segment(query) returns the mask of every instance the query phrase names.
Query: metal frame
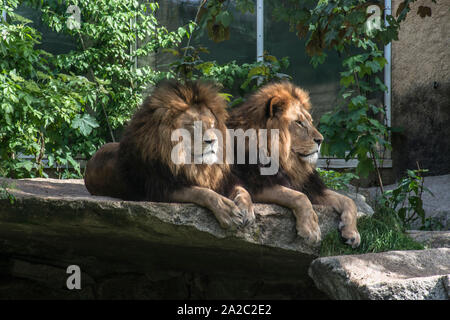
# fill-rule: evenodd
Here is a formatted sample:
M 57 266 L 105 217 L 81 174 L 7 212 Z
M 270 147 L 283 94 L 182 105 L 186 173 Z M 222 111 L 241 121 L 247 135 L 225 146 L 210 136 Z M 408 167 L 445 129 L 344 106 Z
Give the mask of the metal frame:
M 256 57 L 257 61 L 263 61 L 264 49 L 264 0 L 257 0 L 256 6 L 257 28 L 256 27 L 257 33 L 257 48 Z

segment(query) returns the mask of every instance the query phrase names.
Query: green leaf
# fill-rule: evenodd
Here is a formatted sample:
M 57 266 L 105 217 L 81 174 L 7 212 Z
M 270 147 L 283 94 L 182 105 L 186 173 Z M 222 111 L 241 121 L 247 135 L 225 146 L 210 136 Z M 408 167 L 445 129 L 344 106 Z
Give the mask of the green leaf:
M 227 11 L 223 11 L 217 15 L 216 18 L 216 22 L 218 22 L 222 24 L 225 28 L 229 26 L 231 23 L 233 19 L 232 15 Z
M 351 99 L 351 101 L 354 106 L 358 106 L 362 105 L 366 103 L 367 99 L 365 96 L 359 95 Z
M 345 87 L 349 87 L 350 85 L 355 83 L 355 80 L 353 75 L 349 75 L 349 76 L 342 77 L 340 80 L 340 84 Z
M 84 114 L 81 118 L 80 115 L 77 115 L 72 122 L 71 127 L 75 129 L 78 129 L 82 135 L 87 136 L 91 133 L 93 128 L 95 128 L 99 127 L 99 125 L 96 120 L 96 119 L 91 116 L 87 114 Z
M 374 60 L 375 61 L 366 61 L 365 66 L 366 66 L 371 69 L 372 72 L 375 73 L 380 71 L 384 68 L 378 62 Z
M 28 160 L 24 160 L 24 161 L 17 162 L 15 167 L 18 169 L 22 168 L 29 172 L 33 169 L 34 163 Z

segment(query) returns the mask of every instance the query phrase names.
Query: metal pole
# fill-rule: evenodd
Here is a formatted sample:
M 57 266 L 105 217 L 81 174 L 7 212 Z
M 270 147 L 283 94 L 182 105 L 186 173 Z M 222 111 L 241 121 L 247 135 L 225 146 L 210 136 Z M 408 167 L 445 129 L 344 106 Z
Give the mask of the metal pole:
M 387 124 L 390 128 L 391 124 L 391 65 L 392 67 L 391 58 L 391 43 L 384 46 L 384 57 L 387 61 L 387 64 L 384 69 L 384 83 L 387 87 L 387 91 L 384 92 L 384 103 L 386 107 L 386 116 Z M 384 19 L 386 26 L 388 23 L 386 17 L 391 14 L 391 0 L 385 0 L 385 10 Z
M 263 61 L 264 49 L 264 0 L 257 0 L 256 6 L 257 5 L 256 11 L 257 19 L 257 50 L 256 55 L 257 61 Z

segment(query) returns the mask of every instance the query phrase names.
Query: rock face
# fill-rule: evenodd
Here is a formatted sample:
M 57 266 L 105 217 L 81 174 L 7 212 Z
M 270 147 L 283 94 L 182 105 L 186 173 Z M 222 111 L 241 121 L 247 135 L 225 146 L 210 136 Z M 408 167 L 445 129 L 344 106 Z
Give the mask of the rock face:
M 417 169 L 417 160 L 422 168 L 430 169 L 429 174 L 434 175 L 450 174 L 450 153 L 448 152 L 450 143 L 450 128 L 448 124 L 450 120 L 450 63 L 450 49 L 448 42 L 442 41 L 450 29 L 450 21 L 448 17 L 449 1 L 438 1 L 434 4 L 430 1 L 416 1 L 409 5 L 410 10 L 399 31 L 399 41 L 392 41 L 392 85 L 391 89 L 392 95 L 392 127 L 402 127 L 403 131 L 392 133 L 392 158 L 394 165 L 393 169 L 397 177 L 404 176 L 406 169 Z M 417 14 L 419 6 L 429 6 L 433 16 L 424 18 Z M 392 14 L 396 13 L 403 0 L 392 0 Z
M 438 248 L 418 251 L 395 251 L 371 254 L 328 257 L 316 259 L 310 266 L 309 273 L 319 289 L 325 292 L 334 299 L 402 300 L 406 299 L 421 300 L 449 299 L 450 253 L 450 248 Z
M 289 210 L 278 206 L 256 204 L 257 219 L 253 226 L 231 231 L 221 229 L 214 216 L 207 210 L 191 204 L 177 204 L 142 202 L 129 202 L 111 198 L 90 196 L 81 180 L 26 179 L 20 180 L 0 179 L 0 185 L 7 184 L 8 188 L 0 202 L 0 275 L 6 280 L 0 283 L 0 298 L 150 298 L 154 299 L 163 298 L 325 298 L 307 275 L 309 265 L 318 255 L 319 245 L 313 246 L 296 237 L 294 217 Z M 329 208 L 314 207 L 319 216 L 322 235 L 338 227 L 338 215 Z M 68 265 L 79 265 L 82 276 L 82 290 L 69 291 L 66 287 Z M 11 203 L 8 194 L 15 196 Z
M 450 231 L 428 231 L 414 230 L 410 230 L 406 232 L 411 238 L 418 242 L 423 243 L 426 247 L 431 248 L 450 248 Z

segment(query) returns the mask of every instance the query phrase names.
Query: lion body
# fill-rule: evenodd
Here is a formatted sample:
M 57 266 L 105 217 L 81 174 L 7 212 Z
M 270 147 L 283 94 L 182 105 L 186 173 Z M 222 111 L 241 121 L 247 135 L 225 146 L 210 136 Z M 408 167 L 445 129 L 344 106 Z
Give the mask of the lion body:
M 273 175 L 264 175 L 260 173 L 263 165 L 261 161 L 254 164 L 238 164 L 232 167 L 235 174 L 240 177 L 255 202 L 274 203 L 288 207 L 292 209 L 297 221 L 296 229 L 299 235 L 313 242 L 320 242 L 321 235 L 317 215 L 314 211 L 312 204 L 331 206 L 341 214 L 340 230 L 343 237 L 353 248 L 360 244 L 360 237 L 356 227 L 356 206 L 352 200 L 327 188 L 316 171 L 315 166 L 323 138 L 312 123 L 312 118 L 309 112 L 311 106 L 308 93 L 289 82 L 284 81 L 279 83 L 272 83 L 264 86 L 254 93 L 241 105 L 231 110 L 227 126 L 232 129 L 257 129 L 278 130 L 279 134 L 278 155 L 279 171 Z M 271 153 L 271 147 L 267 147 L 267 153 Z

